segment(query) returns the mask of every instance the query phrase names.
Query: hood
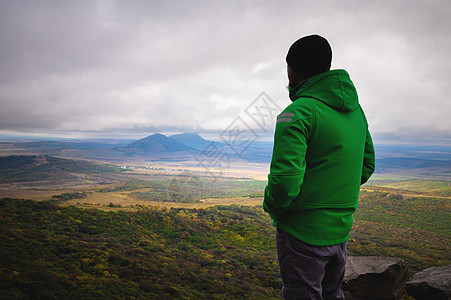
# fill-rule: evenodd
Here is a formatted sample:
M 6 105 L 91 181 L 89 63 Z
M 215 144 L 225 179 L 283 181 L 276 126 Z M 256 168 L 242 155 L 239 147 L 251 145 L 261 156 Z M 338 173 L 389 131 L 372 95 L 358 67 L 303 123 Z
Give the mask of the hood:
M 308 79 L 301 84 L 290 91 L 290 98 L 293 102 L 301 97 L 314 98 L 339 111 L 347 112 L 356 110 L 359 106 L 357 92 L 352 81 L 351 80 L 348 73 L 344 70 L 331 70 L 312 77 Z

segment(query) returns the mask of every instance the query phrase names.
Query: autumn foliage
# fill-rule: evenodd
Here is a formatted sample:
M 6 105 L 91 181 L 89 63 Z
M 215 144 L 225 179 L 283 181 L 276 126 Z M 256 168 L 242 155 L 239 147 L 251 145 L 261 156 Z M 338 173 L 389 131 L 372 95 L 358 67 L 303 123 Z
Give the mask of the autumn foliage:
M 277 299 L 281 286 L 277 263 L 272 222 L 260 206 L 252 207 L 234 205 L 195 209 L 140 206 L 138 210 L 117 209 L 110 211 L 72 207 L 59 205 L 61 199 L 39 202 L 28 200 L 0 199 L 0 299 Z M 450 264 L 450 212 L 449 199 L 437 196 L 419 195 L 407 197 L 398 191 L 373 188 L 361 191 L 360 200 L 348 246 L 349 255 L 375 255 L 399 257 L 410 262 L 412 273 L 431 266 Z M 77 196 L 83 198 L 83 194 L 62 194 L 61 198 Z

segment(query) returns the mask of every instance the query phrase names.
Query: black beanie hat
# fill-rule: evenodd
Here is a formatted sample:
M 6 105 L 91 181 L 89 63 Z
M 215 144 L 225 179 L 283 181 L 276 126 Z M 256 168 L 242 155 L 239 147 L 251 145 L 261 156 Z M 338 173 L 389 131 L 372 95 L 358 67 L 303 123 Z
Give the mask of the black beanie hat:
M 319 35 L 310 35 L 301 38 L 292 44 L 286 57 L 286 61 L 292 70 L 305 78 L 330 70 L 332 57 L 332 50 L 327 40 Z

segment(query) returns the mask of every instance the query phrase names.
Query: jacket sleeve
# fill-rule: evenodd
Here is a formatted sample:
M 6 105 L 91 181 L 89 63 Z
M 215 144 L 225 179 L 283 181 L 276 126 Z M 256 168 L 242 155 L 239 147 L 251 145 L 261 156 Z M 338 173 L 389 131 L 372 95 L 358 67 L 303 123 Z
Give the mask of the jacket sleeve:
M 371 136 L 367 126 L 367 128 L 365 145 L 364 156 L 362 173 L 361 184 L 363 184 L 369 180 L 375 169 L 375 152 Z
M 300 197 L 301 190 L 306 166 L 305 157 L 310 128 L 310 124 L 313 118 L 309 117 L 303 120 L 294 120 L 291 122 L 279 122 L 276 126 L 274 141 L 274 146 L 269 175 L 268 176 L 268 184 L 265 189 L 263 208 L 270 215 L 273 220 L 277 220 L 283 213 L 287 211 L 294 200 Z

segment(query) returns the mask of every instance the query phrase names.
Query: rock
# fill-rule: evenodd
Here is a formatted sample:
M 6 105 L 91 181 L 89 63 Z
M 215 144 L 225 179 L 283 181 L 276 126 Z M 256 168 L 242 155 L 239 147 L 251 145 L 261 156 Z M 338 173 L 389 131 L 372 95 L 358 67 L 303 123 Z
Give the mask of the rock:
M 343 285 L 343 289 L 346 300 L 392 299 L 399 299 L 405 292 L 405 283 L 408 277 L 408 264 L 407 262 L 397 258 L 373 256 L 349 256 L 346 265 L 346 270 Z
M 414 275 L 412 280 L 406 283 L 406 289 L 409 295 L 413 297 L 417 300 L 443 300 L 441 299 L 447 300 L 451 299 L 451 264 L 443 267 L 432 267 L 424 270 Z

